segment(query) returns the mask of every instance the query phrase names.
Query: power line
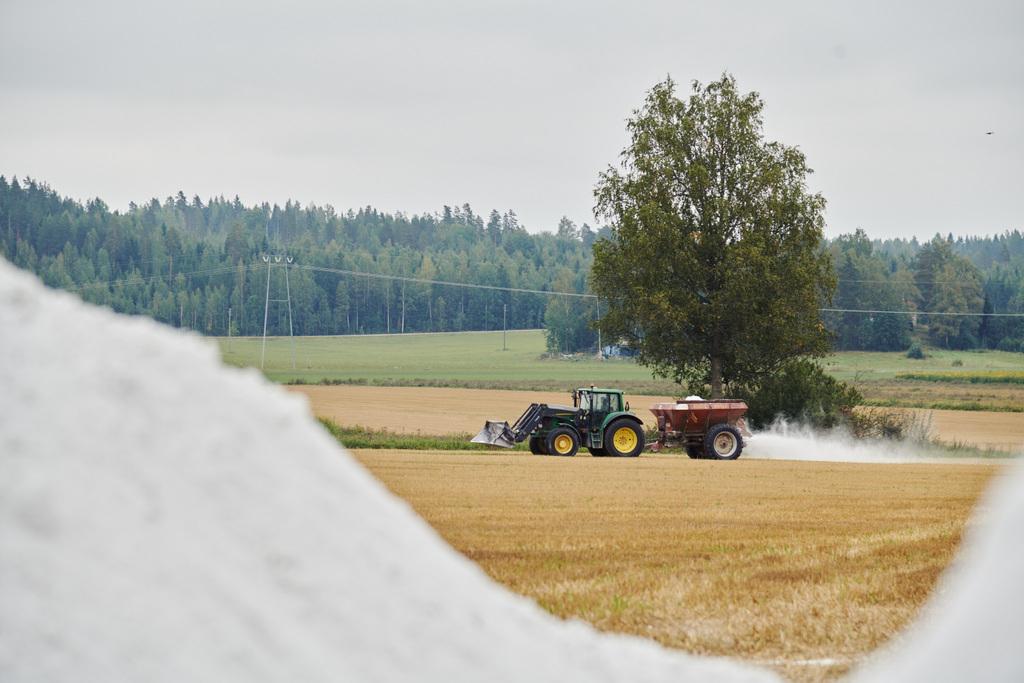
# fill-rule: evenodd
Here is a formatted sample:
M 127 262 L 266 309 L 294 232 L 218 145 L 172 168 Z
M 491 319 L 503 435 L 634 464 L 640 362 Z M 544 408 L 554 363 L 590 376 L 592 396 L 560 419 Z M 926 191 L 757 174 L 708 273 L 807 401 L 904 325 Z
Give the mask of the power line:
M 475 289 L 503 291 L 518 293 L 549 295 L 583 298 L 597 298 L 597 295 L 581 293 L 508 287 L 436 280 L 421 278 L 389 275 L 307 265 L 299 265 L 295 267 L 313 271 L 324 272 L 361 277 L 425 284 L 460 287 Z
M 488 285 L 392 275 L 318 266 L 292 264 L 291 267 L 311 271 L 366 278 L 430 285 L 457 287 L 472 289 L 552 296 L 559 296 L 586 299 L 598 299 L 597 295 L 593 294 Z M 863 309 L 835 308 L 820 308 L 819 312 L 876 315 L 884 314 L 963 317 L 978 316 L 1024 318 L 1024 313 L 993 313 Z M 76 291 L 93 286 L 119 286 L 146 283 L 166 277 L 161 274 L 142 278 L 95 282 L 62 288 L 71 291 Z M 239 267 L 227 265 L 214 268 L 174 274 L 184 276 L 221 274 L 235 271 Z M 882 283 L 899 284 L 878 280 L 843 280 L 847 282 Z M 257 264 L 242 264 L 242 269 L 249 270 L 255 268 Z
M 341 269 L 303 265 L 295 265 L 294 267 L 317 271 L 348 275 L 417 283 L 514 292 L 521 293 L 564 296 L 583 298 L 598 298 L 593 294 L 507 287 L 435 280 L 403 276 L 398 276 Z M 167 277 L 162 273 L 136 279 L 128 278 L 106 281 L 94 281 L 61 288 L 70 291 L 77 291 L 86 287 L 101 286 L 118 286 L 147 283 Z M 836 282 L 845 283 L 905 285 L 930 284 L 957 284 L 966 285 L 974 283 L 964 281 L 926 281 L 898 282 L 890 280 L 866 279 L 840 279 Z M 230 265 L 222 265 L 214 268 L 175 273 L 171 276 L 183 275 L 185 276 L 218 274 L 235 270 L 238 266 Z M 138 263 L 152 263 L 158 259 L 149 259 Z M 252 269 L 254 264 L 242 265 L 247 270 Z
M 973 316 L 996 317 L 1024 317 L 1024 313 L 983 313 L 961 312 L 940 312 L 897 310 L 875 310 L 853 309 L 831 308 L 820 308 L 821 312 L 853 313 L 870 314 L 926 315 L 929 316 Z
M 295 267 L 315 271 L 362 277 L 402 281 L 426 284 L 523 293 L 598 299 L 597 295 L 579 293 L 529 289 L 436 280 L 431 279 L 389 275 L 315 266 L 301 265 Z M 903 310 L 843 309 L 839 308 L 819 308 L 820 312 L 850 313 L 859 314 L 889 314 L 912 315 L 959 316 L 1024 317 L 1024 313 L 983 313 L 961 312 L 935 312 Z
M 970 280 L 946 281 L 933 280 L 929 281 L 919 281 L 913 280 L 905 282 L 881 279 L 838 279 L 837 282 L 842 283 L 856 283 L 879 284 L 905 285 L 934 284 L 953 284 L 968 285 L 977 283 Z
M 78 291 L 90 287 L 96 287 L 100 286 L 113 287 L 128 285 L 145 284 L 157 280 L 168 278 L 167 274 L 159 274 L 137 278 L 124 278 L 116 280 L 106 281 L 95 281 L 62 288 L 68 291 Z M 231 272 L 235 270 L 237 266 L 219 266 L 221 267 L 185 272 L 175 273 L 174 276 L 181 275 L 185 276 L 202 275 L 210 275 Z M 251 266 L 242 266 L 247 269 Z

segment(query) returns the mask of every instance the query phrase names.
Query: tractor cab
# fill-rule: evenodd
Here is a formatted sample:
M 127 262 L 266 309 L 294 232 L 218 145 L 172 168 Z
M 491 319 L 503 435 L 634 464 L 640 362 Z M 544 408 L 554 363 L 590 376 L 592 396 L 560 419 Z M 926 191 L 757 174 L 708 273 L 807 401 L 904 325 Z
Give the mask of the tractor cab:
M 573 406 L 580 410 L 581 426 L 591 429 L 599 429 L 608 415 L 612 413 L 628 410 L 628 406 L 624 406 L 622 391 L 610 389 L 599 389 L 593 386 L 589 388 L 580 388 L 572 391 Z

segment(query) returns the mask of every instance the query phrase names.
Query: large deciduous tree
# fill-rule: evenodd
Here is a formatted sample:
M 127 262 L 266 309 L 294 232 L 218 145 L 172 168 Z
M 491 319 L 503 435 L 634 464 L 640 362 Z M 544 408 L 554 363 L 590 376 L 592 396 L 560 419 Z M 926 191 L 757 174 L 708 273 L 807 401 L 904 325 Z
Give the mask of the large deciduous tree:
M 727 74 L 706 86 L 694 81 L 689 98 L 679 99 L 671 78 L 655 86 L 627 124 L 630 142 L 622 154 L 622 164 L 603 173 L 595 190 L 596 212 L 612 224 L 612 238 L 595 243 L 592 285 L 602 299 L 603 316 L 599 324 L 609 340 L 622 339 L 638 351 L 638 359 L 659 374 L 693 386 L 710 384 L 712 397 L 721 397 L 723 384 L 755 382 L 793 357 L 823 355 L 829 348 L 829 336 L 821 322 L 819 308 L 829 300 L 836 283 L 830 260 L 822 247 L 824 198 L 807 190 L 806 179 L 811 172 L 800 150 L 763 139 L 761 99 L 757 93 L 740 94 L 734 78 Z

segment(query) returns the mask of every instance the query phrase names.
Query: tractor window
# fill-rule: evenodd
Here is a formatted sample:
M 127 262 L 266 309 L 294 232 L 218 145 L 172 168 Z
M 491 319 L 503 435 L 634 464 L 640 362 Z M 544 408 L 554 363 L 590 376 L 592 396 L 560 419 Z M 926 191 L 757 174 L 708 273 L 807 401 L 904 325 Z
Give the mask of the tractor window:
M 593 398 L 595 412 L 606 413 L 610 411 L 609 394 L 595 394 Z
M 590 410 L 591 406 L 591 396 L 589 392 L 585 392 L 581 391 L 579 394 L 579 408 L 583 410 Z

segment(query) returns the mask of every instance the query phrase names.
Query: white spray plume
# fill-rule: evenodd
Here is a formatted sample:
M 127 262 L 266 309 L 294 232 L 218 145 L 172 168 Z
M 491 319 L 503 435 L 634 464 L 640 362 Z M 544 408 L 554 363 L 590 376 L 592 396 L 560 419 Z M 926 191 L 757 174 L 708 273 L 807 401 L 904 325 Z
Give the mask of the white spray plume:
M 778 420 L 769 429 L 755 432 L 747 442 L 744 457 L 764 459 L 843 462 L 887 463 L 937 460 L 950 461 L 938 449 L 926 443 L 914 440 L 876 439 L 857 439 L 848 433 L 840 430 L 820 431 L 803 424 Z

